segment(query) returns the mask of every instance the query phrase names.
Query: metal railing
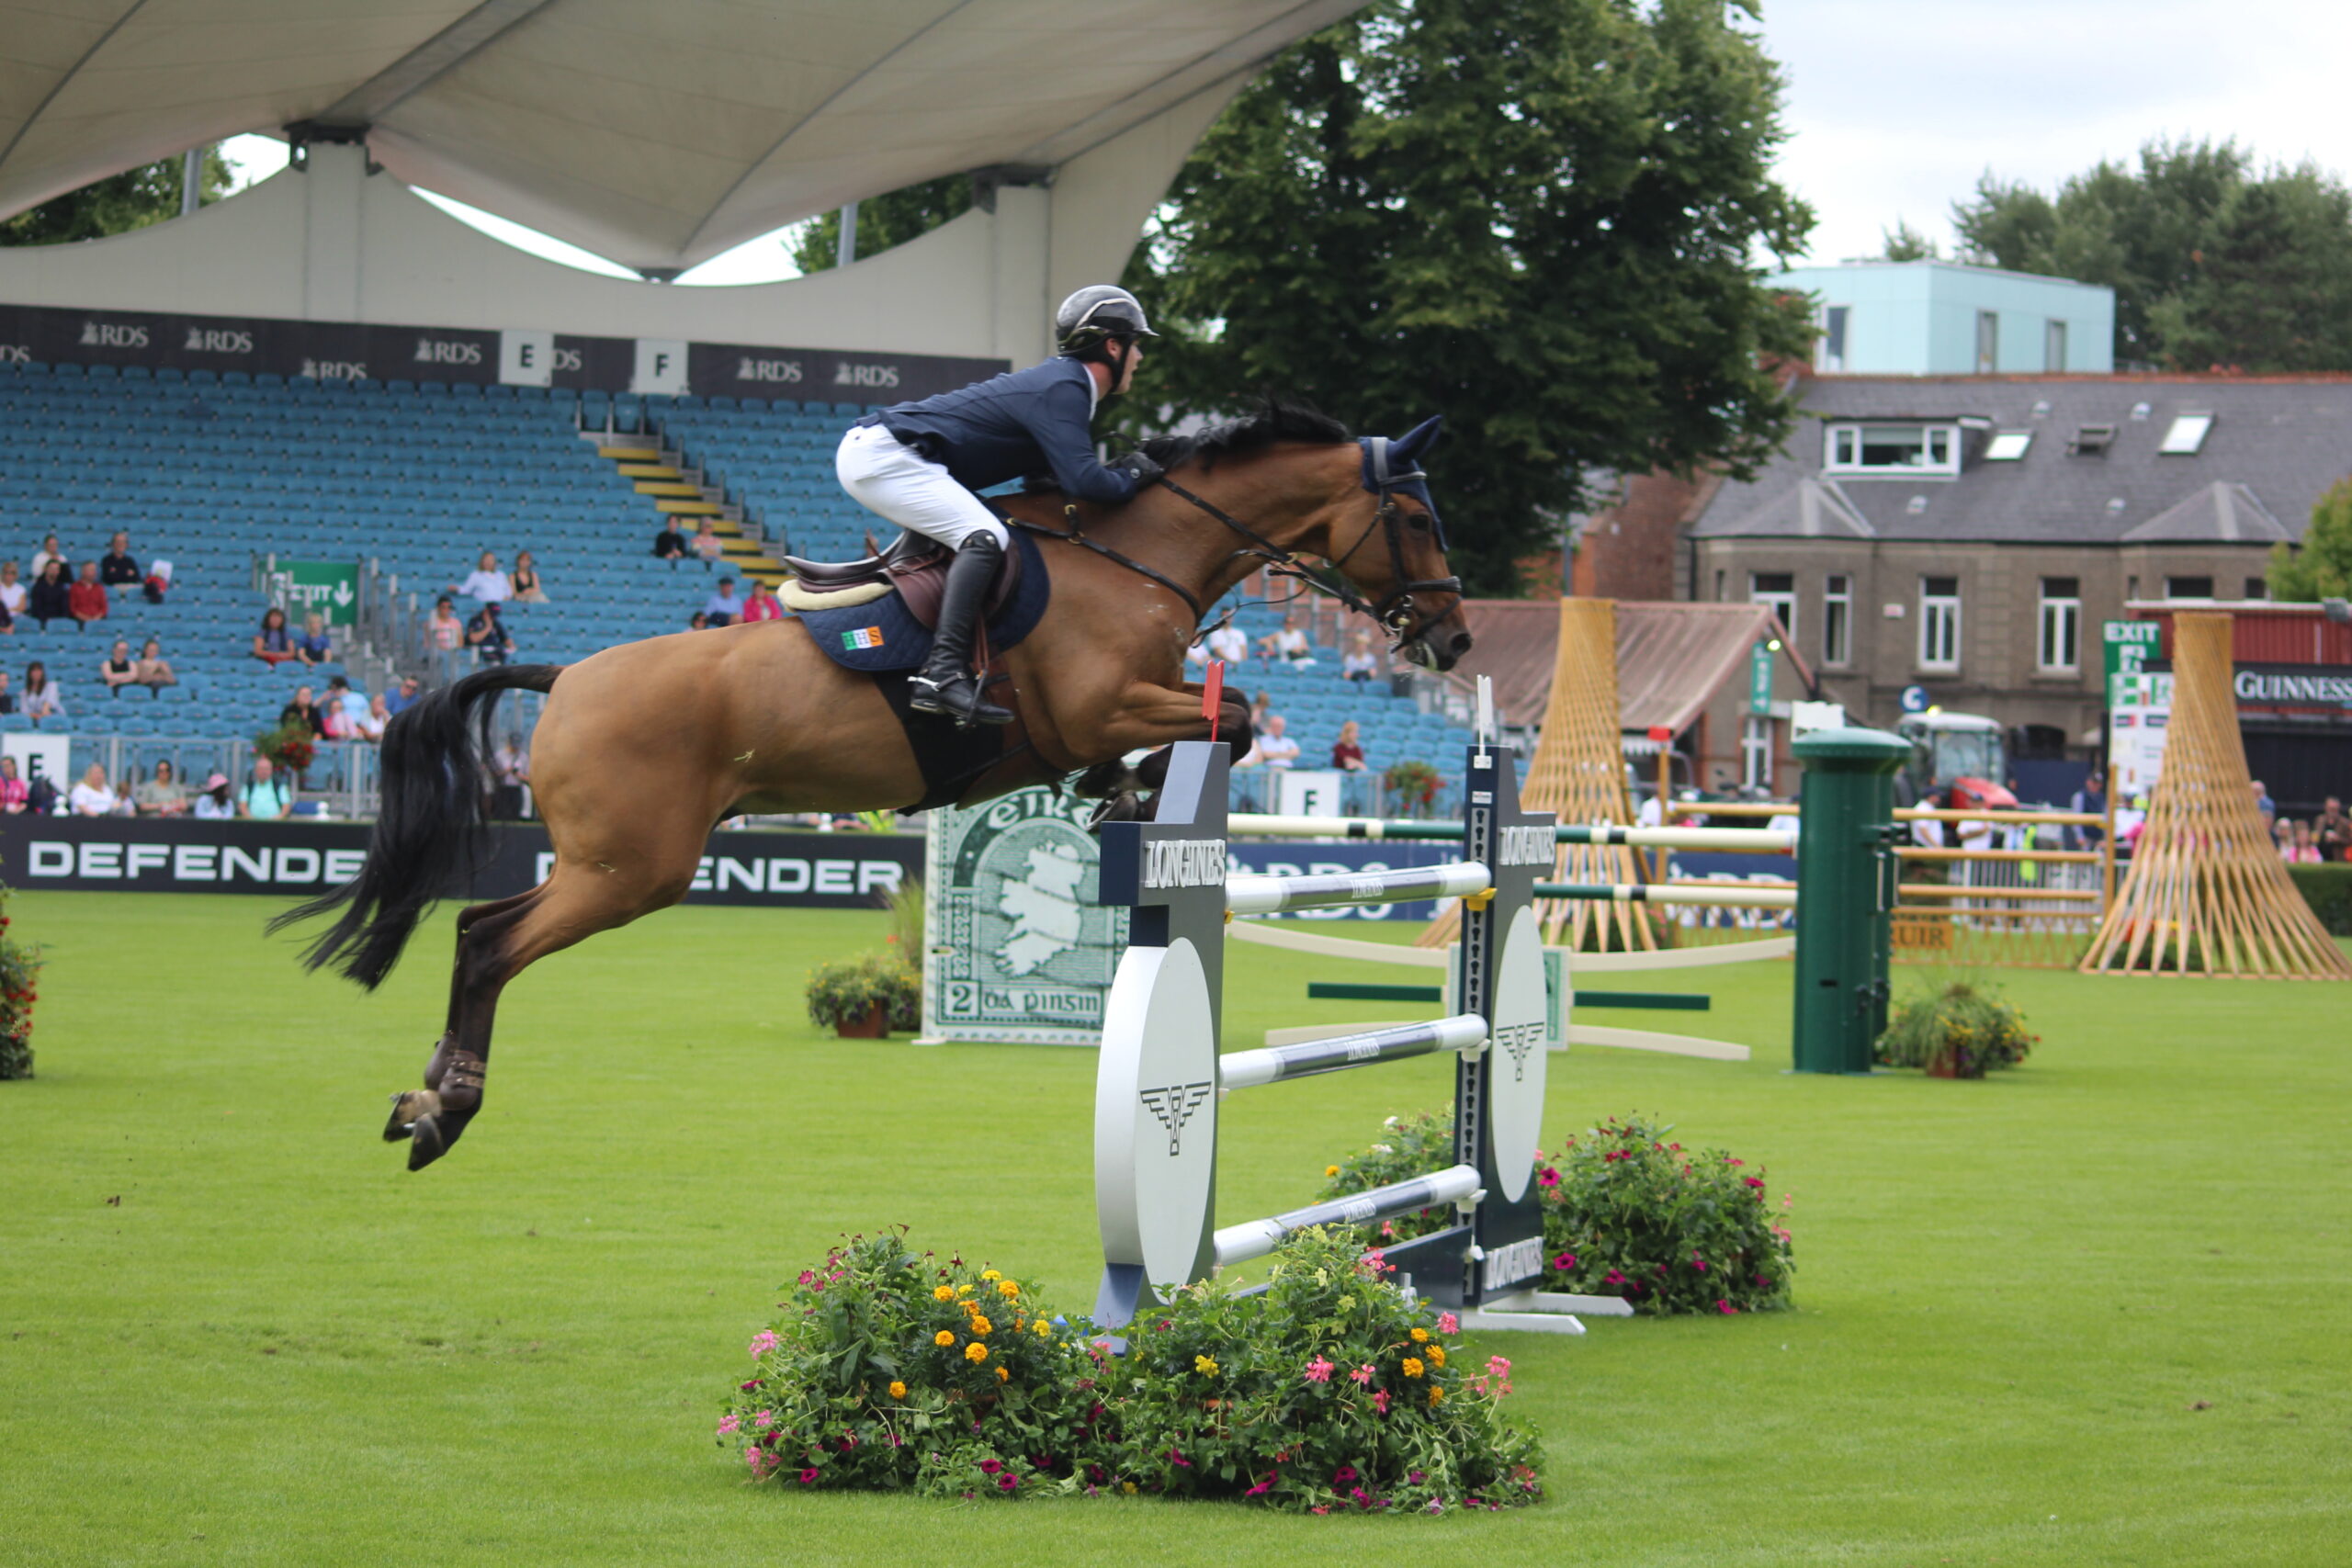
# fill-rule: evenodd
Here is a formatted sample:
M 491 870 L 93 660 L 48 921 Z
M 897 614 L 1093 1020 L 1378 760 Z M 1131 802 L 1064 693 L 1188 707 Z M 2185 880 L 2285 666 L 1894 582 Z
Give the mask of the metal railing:
M 81 780 L 90 765 L 97 763 L 117 790 L 127 795 L 155 775 L 157 762 L 171 761 L 176 781 L 193 795 L 216 773 L 240 789 L 250 778 L 254 754 L 250 738 L 209 736 L 99 736 L 69 734 L 68 777 L 56 782 L 62 792 Z M 369 742 L 328 740 L 318 743 L 311 765 L 293 780 L 296 804 L 311 803 L 316 808 L 304 814 L 344 818 L 372 817 L 377 807 L 379 749 Z

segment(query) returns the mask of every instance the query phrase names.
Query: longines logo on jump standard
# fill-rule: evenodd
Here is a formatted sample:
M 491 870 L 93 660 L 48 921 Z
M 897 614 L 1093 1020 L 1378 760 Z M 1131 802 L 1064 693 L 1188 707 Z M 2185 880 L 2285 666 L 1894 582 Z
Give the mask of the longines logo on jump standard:
M 1185 887 L 1223 885 L 1226 880 L 1227 845 L 1224 840 L 1164 840 L 1149 844 L 1143 884 L 1148 888 Z
M 1530 1053 L 1543 1047 L 1545 1026 L 1541 1021 L 1501 1026 L 1493 1032 L 1493 1043 L 1508 1055 L 1514 1066 L 1514 1081 L 1523 1081 L 1524 1070 Z
M 1482 1290 L 1494 1291 L 1540 1275 L 1543 1265 L 1543 1237 L 1537 1236 L 1505 1244 L 1487 1250 L 1482 1260 Z
M 1169 1156 L 1172 1158 L 1181 1156 L 1181 1132 L 1212 1092 L 1213 1083 L 1204 1081 L 1140 1090 L 1138 1100 L 1170 1133 Z
M 1509 866 L 1528 865 L 1551 865 L 1555 857 L 1553 829 L 1548 825 L 1505 827 L 1500 831 L 1498 858 L 1500 864 Z

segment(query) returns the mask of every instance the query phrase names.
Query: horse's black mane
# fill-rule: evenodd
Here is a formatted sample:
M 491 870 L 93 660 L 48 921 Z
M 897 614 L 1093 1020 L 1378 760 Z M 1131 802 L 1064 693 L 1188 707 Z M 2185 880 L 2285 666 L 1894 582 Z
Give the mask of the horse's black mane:
M 1258 410 L 1244 417 L 1211 425 L 1192 434 L 1152 437 L 1141 443 L 1138 448 L 1164 468 L 1172 468 L 1189 459 L 1198 459 L 1205 469 L 1223 457 L 1257 451 L 1278 443 L 1290 442 L 1317 445 L 1339 445 L 1355 439 L 1346 425 L 1304 401 L 1268 394 Z M 1032 478 L 1023 486 L 1031 493 L 1058 490 L 1049 478 Z

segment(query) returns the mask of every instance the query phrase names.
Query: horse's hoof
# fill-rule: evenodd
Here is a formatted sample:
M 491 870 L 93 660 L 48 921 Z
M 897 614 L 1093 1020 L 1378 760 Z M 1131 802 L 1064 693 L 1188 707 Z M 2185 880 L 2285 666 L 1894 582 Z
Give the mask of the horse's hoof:
M 412 1137 L 414 1124 L 421 1119 L 437 1113 L 440 1108 L 440 1097 L 431 1089 L 400 1091 L 390 1096 L 392 1110 L 382 1134 L 385 1142 L 397 1143 Z
M 443 1112 L 420 1117 L 413 1125 L 407 1168 L 412 1172 L 421 1170 L 448 1152 L 464 1130 L 469 1119 Z

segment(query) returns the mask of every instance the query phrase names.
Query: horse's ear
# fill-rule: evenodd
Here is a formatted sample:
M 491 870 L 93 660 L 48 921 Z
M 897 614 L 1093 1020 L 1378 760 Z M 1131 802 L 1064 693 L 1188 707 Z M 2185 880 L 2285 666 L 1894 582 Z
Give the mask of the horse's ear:
M 1393 457 L 1408 460 L 1418 458 L 1432 444 L 1442 426 L 1442 415 L 1428 419 L 1391 444 L 1390 451 Z

